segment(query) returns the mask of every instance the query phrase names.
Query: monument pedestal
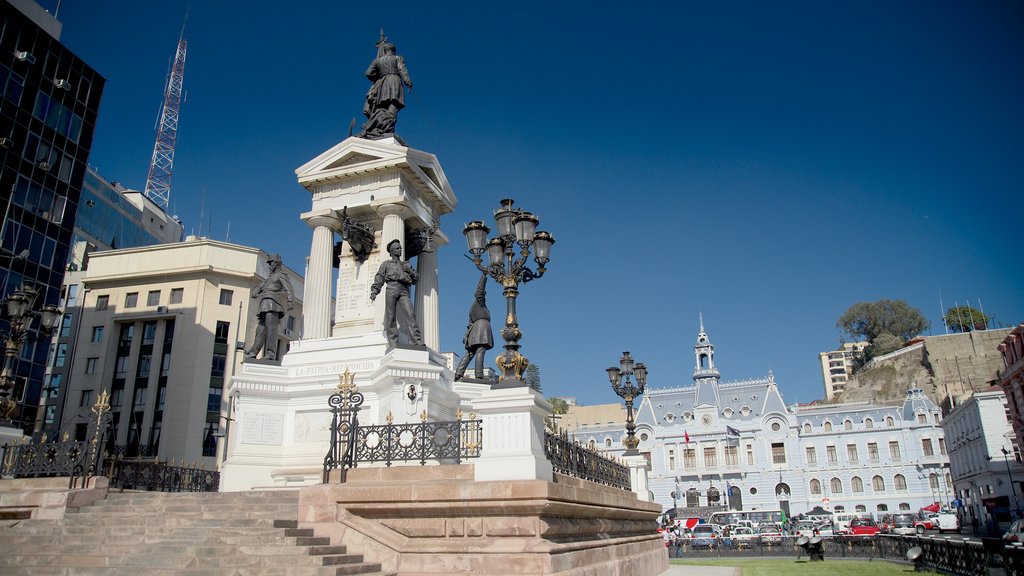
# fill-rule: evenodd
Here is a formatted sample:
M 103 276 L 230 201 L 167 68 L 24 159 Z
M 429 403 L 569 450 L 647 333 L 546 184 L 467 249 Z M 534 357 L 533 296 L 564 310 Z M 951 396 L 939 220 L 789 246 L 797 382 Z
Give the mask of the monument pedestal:
M 512 388 L 492 388 L 484 391 L 472 403 L 473 409 L 481 420 L 484 433 L 480 460 L 475 461 L 475 479 L 480 480 L 552 480 L 553 469 L 544 452 L 543 421 L 552 408 L 539 392 L 527 386 Z
M 313 528 L 317 536 L 329 536 L 333 544 L 343 544 L 365 555 L 369 561 L 381 563 L 383 570 L 410 576 L 434 576 L 460 574 L 491 576 L 551 575 L 556 576 L 658 576 L 669 568 L 662 537 L 655 531 L 661 506 L 639 500 L 631 492 L 557 474 L 550 480 L 476 481 L 475 464 L 390 468 L 358 468 L 349 470 L 346 483 L 307 487 L 300 490 L 299 526 Z

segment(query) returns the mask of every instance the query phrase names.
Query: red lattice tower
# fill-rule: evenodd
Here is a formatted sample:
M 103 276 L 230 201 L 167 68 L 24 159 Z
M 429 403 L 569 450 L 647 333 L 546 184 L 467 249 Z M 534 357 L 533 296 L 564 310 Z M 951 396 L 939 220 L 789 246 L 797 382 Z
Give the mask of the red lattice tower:
M 182 92 L 187 43 L 182 37 L 178 43 L 174 64 L 170 72 L 165 92 L 165 98 L 159 122 L 158 132 L 150 165 L 145 191 L 145 195 L 164 209 L 168 209 L 175 146 Z

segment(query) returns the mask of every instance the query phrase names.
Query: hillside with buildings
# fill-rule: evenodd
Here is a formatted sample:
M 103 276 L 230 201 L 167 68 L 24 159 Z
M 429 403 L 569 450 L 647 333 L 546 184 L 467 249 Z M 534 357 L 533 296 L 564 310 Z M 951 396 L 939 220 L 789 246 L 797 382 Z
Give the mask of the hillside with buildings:
M 902 401 L 908 388 L 920 388 L 933 401 L 948 411 L 951 405 L 955 405 L 975 392 L 985 390 L 996 380 L 1003 363 L 997 347 L 1009 333 L 1011 329 L 993 329 L 965 333 L 915 338 L 901 349 L 874 359 L 847 379 L 843 391 L 837 391 L 833 399 L 838 402 L 867 401 L 885 403 Z

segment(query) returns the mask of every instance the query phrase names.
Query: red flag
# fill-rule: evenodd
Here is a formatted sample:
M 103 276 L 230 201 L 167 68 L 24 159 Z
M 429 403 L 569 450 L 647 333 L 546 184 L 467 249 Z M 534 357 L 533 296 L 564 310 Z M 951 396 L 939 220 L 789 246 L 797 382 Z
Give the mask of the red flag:
M 684 439 L 686 444 L 688 444 L 690 440 L 688 433 L 689 432 L 684 431 Z

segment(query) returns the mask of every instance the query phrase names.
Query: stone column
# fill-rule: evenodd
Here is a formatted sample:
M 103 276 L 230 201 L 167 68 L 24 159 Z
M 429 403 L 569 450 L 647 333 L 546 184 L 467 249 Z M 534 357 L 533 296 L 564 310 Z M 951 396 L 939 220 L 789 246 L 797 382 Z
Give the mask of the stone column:
M 553 468 L 544 451 L 544 420 L 551 410 L 551 406 L 539 392 L 528 387 L 516 387 L 499 389 L 493 388 L 483 391 L 480 396 L 472 401 L 472 407 L 482 420 L 483 434 L 480 458 L 474 461 L 475 481 L 506 480 L 553 480 Z
M 400 204 L 383 204 L 375 207 L 376 211 L 383 219 L 383 223 L 379 247 L 382 253 L 382 260 L 388 260 L 387 249 L 387 245 L 393 240 L 397 239 L 402 243 L 403 253 L 403 259 L 405 252 L 405 219 L 412 215 L 408 208 Z
M 417 258 L 417 271 L 419 278 L 415 294 L 415 309 L 425 344 L 430 350 L 441 351 L 438 306 L 439 301 L 438 284 L 438 258 L 436 250 L 447 243 L 447 239 L 438 229 L 431 242 L 434 252 L 423 252 Z
M 624 464 L 630 469 L 630 477 L 632 489 L 636 494 L 638 499 L 644 501 L 651 501 L 651 497 L 648 479 L 648 473 L 650 466 L 642 455 L 623 457 Z
M 304 213 L 301 218 L 314 229 L 304 283 L 303 308 L 303 329 L 302 340 L 330 337 L 331 319 L 331 289 L 334 230 L 340 229 L 341 223 L 333 209 Z

